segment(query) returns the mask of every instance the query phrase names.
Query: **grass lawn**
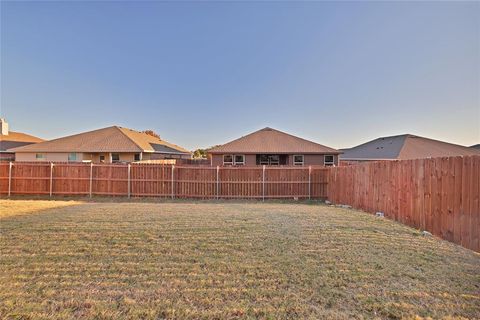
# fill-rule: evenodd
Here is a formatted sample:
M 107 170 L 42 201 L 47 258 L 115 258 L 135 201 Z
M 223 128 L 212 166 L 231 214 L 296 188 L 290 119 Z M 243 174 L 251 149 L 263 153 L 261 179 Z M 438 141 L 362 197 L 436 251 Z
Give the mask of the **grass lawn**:
M 0 319 L 74 319 L 83 318 L 110 319 L 163 318 L 194 319 L 257 318 L 285 319 L 416 318 L 425 317 L 480 318 L 480 255 L 456 245 L 431 237 L 422 237 L 418 231 L 391 221 L 360 212 L 317 204 L 234 202 L 109 202 L 0 200 Z

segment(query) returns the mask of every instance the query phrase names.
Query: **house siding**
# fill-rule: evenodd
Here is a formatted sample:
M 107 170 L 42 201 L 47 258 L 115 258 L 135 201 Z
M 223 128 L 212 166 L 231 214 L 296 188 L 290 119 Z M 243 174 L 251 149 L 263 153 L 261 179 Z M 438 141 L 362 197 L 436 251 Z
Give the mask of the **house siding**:
M 152 160 L 171 159 L 191 159 L 191 155 L 189 154 L 170 154 L 156 153 L 152 153 L 148 159 L 146 158 L 143 159 L 146 160 Z
M 324 165 L 324 154 L 304 154 L 304 165 L 307 166 L 311 165 L 322 166 Z M 211 164 L 214 166 L 223 166 L 223 154 L 211 154 Z M 245 154 L 245 166 L 256 166 L 256 154 Z M 288 165 L 293 165 L 293 154 L 288 154 Z M 334 162 L 337 167 L 338 164 L 338 155 L 334 155 Z
M 36 159 L 36 154 L 41 152 L 33 153 L 22 153 L 16 152 L 16 161 L 26 161 L 30 162 L 34 161 L 63 162 L 67 162 L 68 158 L 69 152 L 65 153 L 60 153 L 44 152 L 45 158 L 40 160 Z M 100 155 L 105 155 L 105 163 L 110 163 L 110 153 L 85 153 L 77 152 L 76 162 L 87 161 L 91 161 L 94 163 L 100 163 Z M 123 153 L 119 152 L 120 161 L 125 162 L 130 162 L 134 161 L 134 153 Z

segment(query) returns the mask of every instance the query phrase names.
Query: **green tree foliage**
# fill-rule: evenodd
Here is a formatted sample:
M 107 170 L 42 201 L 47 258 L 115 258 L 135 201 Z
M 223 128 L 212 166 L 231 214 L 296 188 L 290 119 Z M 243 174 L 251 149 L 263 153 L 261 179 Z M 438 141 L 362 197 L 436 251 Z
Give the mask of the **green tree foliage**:
M 206 149 L 196 149 L 193 153 L 193 158 L 196 159 L 206 159 L 207 157 L 207 153 Z

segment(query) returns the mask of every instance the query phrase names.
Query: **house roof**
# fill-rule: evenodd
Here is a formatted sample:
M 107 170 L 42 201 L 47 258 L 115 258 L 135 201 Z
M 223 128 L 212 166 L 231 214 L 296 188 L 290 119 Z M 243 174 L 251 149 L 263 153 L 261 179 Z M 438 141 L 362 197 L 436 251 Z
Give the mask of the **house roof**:
M 167 153 L 190 154 L 188 150 L 155 137 L 131 129 L 115 126 L 104 128 L 82 133 L 34 144 L 11 149 L 8 151 L 19 152 L 140 152 L 163 153 Z M 164 146 L 168 152 L 161 152 L 156 145 Z
M 1 151 L 5 151 L 8 149 L 33 143 L 43 142 L 44 140 L 34 136 L 19 132 L 9 131 L 9 135 L 0 135 L 0 153 Z
M 395 136 L 382 137 L 349 149 L 344 149 L 344 153 L 340 156 L 341 160 L 397 160 L 416 159 L 434 157 L 468 155 L 480 155 L 480 151 L 463 146 L 440 141 L 408 134 Z
M 293 154 L 291 153 L 310 154 L 337 154 L 341 152 L 337 150 L 308 140 L 307 140 L 270 128 L 267 127 L 222 145 L 213 148 L 207 151 L 212 154 L 235 153 L 254 154 L 262 153 Z
M 480 144 L 478 144 L 470 146 L 470 148 L 472 148 L 480 150 Z

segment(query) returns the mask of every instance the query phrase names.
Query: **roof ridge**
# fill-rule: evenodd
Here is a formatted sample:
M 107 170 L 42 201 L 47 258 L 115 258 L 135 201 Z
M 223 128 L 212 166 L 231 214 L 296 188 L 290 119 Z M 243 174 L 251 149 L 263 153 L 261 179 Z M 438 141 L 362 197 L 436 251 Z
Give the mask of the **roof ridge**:
M 318 143 L 301 137 L 278 130 L 274 128 L 271 128 L 267 127 L 263 129 L 265 129 L 267 128 L 278 132 L 292 137 L 298 139 L 311 143 L 318 145 L 322 147 L 328 148 L 333 150 L 337 150 L 338 152 L 338 149 L 335 149 Z
M 407 135 L 406 135 L 401 146 L 397 155 L 397 159 L 400 159 L 401 155 L 404 150 L 406 146 L 406 143 L 407 139 L 411 136 Z
M 260 129 L 253 132 L 249 133 L 245 135 L 230 141 L 228 141 L 225 143 L 215 147 L 211 148 L 210 151 L 214 150 L 222 146 L 233 143 L 239 140 L 254 134 L 258 132 L 262 131 L 268 128 L 268 129 L 272 129 L 273 128 L 266 127 L 261 129 Z
M 126 134 L 122 129 L 130 130 L 132 131 L 136 131 L 134 130 L 129 128 L 117 126 L 117 125 L 112 126 L 114 127 L 118 130 L 126 137 L 131 141 L 143 152 L 145 151 L 139 143 L 138 143 L 133 139 Z M 137 131 L 135 132 L 142 133 L 138 131 Z
M 311 152 L 316 153 L 320 150 L 323 152 L 337 153 L 341 153 L 336 149 L 323 145 L 314 141 L 310 140 L 269 127 L 264 127 L 264 128 L 254 131 L 238 138 L 208 150 L 211 153 L 218 153 L 223 152 L 227 149 L 237 148 L 241 145 L 247 143 L 252 143 L 252 141 L 270 139 L 269 137 L 274 137 L 277 145 L 283 145 L 282 140 L 288 141 L 290 148 L 296 149 L 301 145 L 304 150 L 311 150 Z M 277 150 L 283 149 L 283 147 L 276 146 Z
M 186 149 L 178 145 L 174 144 L 162 139 L 163 138 L 153 136 L 148 134 L 144 132 L 129 128 L 124 127 L 116 126 L 119 131 L 128 138 L 144 152 L 147 151 L 154 151 L 155 149 L 152 144 L 156 144 L 175 149 L 180 152 L 185 152 L 183 153 L 191 152 Z M 132 132 L 136 135 L 141 135 L 145 142 L 151 149 L 144 149 L 139 141 L 138 143 L 135 137 L 129 136 L 128 131 Z M 150 141 L 153 139 L 154 141 Z
M 39 142 L 35 144 L 36 146 L 47 143 L 56 142 L 56 141 L 64 139 L 69 138 L 87 133 L 90 133 L 96 131 L 104 130 L 110 128 L 115 127 L 117 126 L 111 126 L 103 128 L 88 131 L 84 132 L 77 133 L 66 136 L 60 137 L 53 139 L 49 140 L 45 140 L 41 142 Z
M 432 141 L 438 142 L 451 145 L 454 146 L 466 148 L 469 148 L 469 146 L 462 145 L 450 142 L 434 139 L 426 137 L 413 135 L 410 135 L 406 137 L 409 138 L 419 138 L 427 140 Z

